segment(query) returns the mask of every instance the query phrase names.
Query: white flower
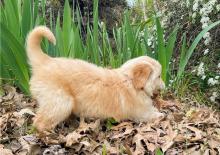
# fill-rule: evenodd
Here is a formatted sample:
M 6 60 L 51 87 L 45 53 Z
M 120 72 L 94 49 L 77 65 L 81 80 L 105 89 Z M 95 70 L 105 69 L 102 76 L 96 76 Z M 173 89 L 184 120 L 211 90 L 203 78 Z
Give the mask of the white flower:
M 148 46 L 151 46 L 152 44 L 152 39 L 150 37 L 147 41 Z
M 186 7 L 188 8 L 190 5 L 190 1 L 188 0 L 186 0 Z
M 203 4 L 203 6 L 200 10 L 200 15 L 205 15 L 206 16 L 213 11 L 213 7 L 212 3 L 207 3 Z
M 208 25 L 208 23 L 203 23 L 202 25 L 202 29 L 206 28 Z
M 217 92 L 213 92 L 211 97 L 210 98 L 211 101 L 214 102 L 215 102 L 215 101 L 218 96 Z
M 202 37 L 205 39 L 204 43 L 205 45 L 209 45 L 209 44 L 211 41 L 210 32 L 206 32 L 208 33 L 204 33 L 206 34 Z
M 210 32 L 206 32 L 203 37 L 204 39 L 210 37 Z
M 203 75 L 201 79 L 204 80 L 206 77 L 206 75 Z
M 103 28 L 104 24 L 104 22 L 102 20 L 100 24 L 101 28 Z
M 220 76 L 216 76 L 215 79 L 218 80 Z
M 218 1 L 216 0 L 210 0 L 209 3 L 211 5 L 216 5 L 214 4 Z
M 155 44 L 154 46 L 154 41 L 151 46 L 151 48 L 154 48 Z
M 180 0 L 172 0 L 172 2 L 176 3 L 177 2 Z
M 143 37 L 144 35 L 144 31 L 142 31 L 139 33 L 139 37 Z
M 206 38 L 206 41 L 205 39 L 204 43 L 206 46 L 209 45 L 210 41 L 211 43 L 211 38 Z
M 195 19 L 197 14 L 195 11 L 192 15 L 192 18 Z
M 220 64 L 219 62 L 217 67 L 220 68 Z
M 201 62 L 197 70 L 198 72 L 197 71 L 197 76 L 203 76 L 204 74 L 204 64 L 205 63 Z
M 203 16 L 200 21 L 202 23 L 208 23 L 210 20 L 210 18 L 205 16 Z
M 199 15 L 204 15 L 206 10 L 205 8 L 201 8 L 199 13 L 201 14 Z
M 218 11 L 220 11 L 220 4 L 216 5 L 217 12 Z
M 130 8 L 134 7 L 135 3 L 135 0 L 127 0 L 127 3 Z
M 196 69 L 194 69 L 191 71 L 192 73 L 196 72 Z
M 197 11 L 198 9 L 198 5 L 199 7 L 198 2 L 195 2 L 193 5 L 193 11 Z
M 208 54 L 209 53 L 209 49 L 207 49 L 204 51 L 204 55 Z
M 213 78 L 209 78 L 208 81 L 208 85 L 212 86 L 218 84 L 218 80 L 216 80 Z

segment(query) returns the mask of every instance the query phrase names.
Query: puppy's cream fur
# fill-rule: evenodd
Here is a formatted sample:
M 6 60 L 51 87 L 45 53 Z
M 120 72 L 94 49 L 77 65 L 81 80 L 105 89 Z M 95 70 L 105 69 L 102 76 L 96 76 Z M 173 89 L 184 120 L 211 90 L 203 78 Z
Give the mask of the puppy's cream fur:
M 40 45 L 42 37 L 46 37 L 51 42 L 55 44 L 56 40 L 51 31 L 46 26 L 38 26 L 28 34 L 26 45 L 27 53 L 32 69 L 32 77 L 30 81 L 30 86 L 33 97 L 37 99 L 39 106 L 36 116 L 34 120 L 34 124 L 40 132 L 42 131 L 54 128 L 59 123 L 67 118 L 72 113 L 84 117 L 92 117 L 105 118 L 112 117 L 118 120 L 129 119 L 140 121 L 146 121 L 163 115 L 153 106 L 151 96 L 157 91 L 164 88 L 164 82 L 160 79 L 161 69 L 161 65 L 155 60 L 149 57 L 145 56 L 140 57 L 130 60 L 125 63 L 118 69 L 106 69 L 84 61 L 76 59 L 60 58 L 52 58 L 45 54 L 41 49 Z

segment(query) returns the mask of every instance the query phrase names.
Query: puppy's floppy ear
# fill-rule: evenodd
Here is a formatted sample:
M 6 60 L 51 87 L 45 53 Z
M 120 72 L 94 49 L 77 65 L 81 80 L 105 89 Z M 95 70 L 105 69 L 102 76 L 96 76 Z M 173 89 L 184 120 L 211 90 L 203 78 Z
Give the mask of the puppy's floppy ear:
M 138 65 L 134 67 L 132 72 L 133 76 L 133 84 L 136 89 L 143 89 L 152 71 L 151 67 L 147 64 L 138 64 Z

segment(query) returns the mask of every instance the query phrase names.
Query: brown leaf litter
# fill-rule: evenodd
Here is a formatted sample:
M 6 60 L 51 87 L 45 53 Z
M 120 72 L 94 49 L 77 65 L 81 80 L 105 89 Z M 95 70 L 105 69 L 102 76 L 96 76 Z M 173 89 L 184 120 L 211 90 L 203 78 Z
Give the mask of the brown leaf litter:
M 31 124 L 32 124 L 32 119 L 35 114 L 36 102 L 25 96 L 21 93 L 18 93 L 15 88 L 8 86 L 4 87 L 5 93 L 0 99 L 0 155 L 10 155 L 14 154 L 18 155 L 35 154 L 50 154 L 54 155 L 75 154 L 125 154 L 132 155 L 155 154 L 155 150 L 159 148 L 163 152 L 170 155 L 175 154 L 185 155 L 186 154 L 201 154 L 210 155 L 220 154 L 220 117 L 219 113 L 208 107 L 204 106 L 193 106 L 187 103 L 181 103 L 178 101 L 171 98 L 164 100 L 160 98 L 155 98 L 155 106 L 167 116 L 150 122 L 145 122 L 139 123 L 131 121 L 123 121 L 108 129 L 105 120 L 88 119 L 84 121 L 79 122 L 79 118 L 72 118 L 58 125 L 58 126 L 54 131 L 43 137 L 38 136 Z

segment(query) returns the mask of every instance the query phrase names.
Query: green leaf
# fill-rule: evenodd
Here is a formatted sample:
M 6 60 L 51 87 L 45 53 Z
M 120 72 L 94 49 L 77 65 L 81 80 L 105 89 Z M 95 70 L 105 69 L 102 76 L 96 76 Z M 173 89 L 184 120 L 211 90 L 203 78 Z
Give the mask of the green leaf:
M 156 19 L 157 35 L 157 40 L 158 60 L 161 64 L 162 66 L 162 78 L 165 82 L 166 80 L 167 67 L 166 63 L 167 65 L 166 59 L 167 61 L 166 56 L 166 51 L 165 44 L 163 36 L 163 28 L 162 28 L 158 17 L 156 17 L 155 21 Z
M 135 57 L 135 50 L 134 46 L 135 40 L 134 33 L 129 20 L 129 13 L 127 12 L 125 12 L 125 18 L 124 16 L 125 20 L 124 24 L 125 28 L 124 30 L 125 36 L 127 38 L 123 38 L 126 39 L 126 45 L 128 46 L 124 46 L 127 48 L 124 48 L 124 52 L 127 52 L 128 52 L 129 55 L 128 54 L 126 58 L 127 59 L 129 59 L 131 54 L 131 56 L 131 57 Z M 130 51 L 132 53 L 130 54 L 129 53 L 129 51 L 126 51 L 129 49 Z
M 33 17 L 33 23 L 31 24 L 36 25 L 37 24 L 37 20 L 39 8 L 39 0 L 35 0 L 34 2 L 34 6 Z
M 167 64 L 166 65 L 168 69 L 169 63 L 170 61 L 172 56 L 176 40 L 176 38 L 178 30 L 178 26 L 176 26 L 168 38 L 168 40 L 166 46 L 166 60 Z
M 6 64 L 8 64 L 8 69 L 11 69 L 13 73 L 13 76 L 15 76 L 15 80 L 18 80 L 18 85 L 27 95 L 29 92 L 29 88 L 28 83 L 29 79 L 28 68 L 25 58 L 21 53 L 24 52 L 24 48 L 22 46 L 7 29 L 6 27 L 1 24 L 1 29 L 2 35 L 1 35 L 0 39 L 1 43 L 0 47 L 1 55 L 1 59 L 5 62 L 4 66 L 6 67 Z M 2 37 L 3 34 L 4 37 Z
M 102 151 L 102 155 L 107 155 L 107 151 L 106 146 L 107 145 L 103 144 Z
M 20 33 L 19 24 L 20 24 L 19 19 L 19 15 L 17 5 L 18 7 L 17 1 L 15 0 L 16 1 L 12 0 L 3 1 L 5 2 L 5 9 L 4 9 L 7 21 L 3 24 L 7 25 L 7 26 L 14 35 L 15 36 L 19 37 Z
M 71 23 L 72 21 L 70 8 L 68 0 L 65 0 L 64 8 L 63 23 L 63 46 L 64 50 L 63 48 L 64 51 L 63 51 L 65 54 L 65 56 L 68 56 L 70 48 L 70 39 L 71 35 L 70 37 L 71 28 L 72 24 Z
M 155 155 L 164 155 L 164 153 L 160 150 L 162 149 L 158 148 L 155 150 Z
M 106 126 L 109 131 L 112 127 L 113 126 L 119 123 L 113 118 L 109 118 L 108 120 L 107 118 Z
M 95 62 L 96 64 L 100 64 L 99 48 L 98 47 L 99 44 L 98 39 L 98 0 L 94 0 L 93 3 L 93 35 L 92 33 L 93 37 L 93 52 L 95 56 L 94 59 L 95 57 Z
M 32 9 L 33 9 L 32 7 L 31 0 L 24 0 L 23 3 L 23 7 L 22 18 L 23 16 L 22 21 L 22 30 L 23 38 L 26 38 L 27 33 L 31 30 L 33 26 L 32 25 L 32 18 L 33 20 L 32 15 Z
M 184 64 L 184 60 L 186 53 L 187 49 L 186 44 L 186 33 L 184 33 L 182 39 L 182 44 L 181 48 L 180 59 L 179 66 L 183 66 L 184 65 L 183 62 Z M 178 79 L 179 77 L 181 75 L 178 75 Z

